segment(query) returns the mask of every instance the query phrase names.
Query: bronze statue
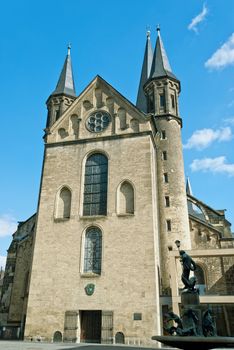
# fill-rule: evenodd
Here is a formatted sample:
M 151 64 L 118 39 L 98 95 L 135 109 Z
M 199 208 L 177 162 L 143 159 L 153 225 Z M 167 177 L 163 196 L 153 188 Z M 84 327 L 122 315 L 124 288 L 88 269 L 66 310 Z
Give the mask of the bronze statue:
M 210 308 L 209 308 L 204 312 L 202 320 L 202 325 L 203 333 L 205 337 L 212 336 L 216 336 L 216 327 L 214 319 L 212 315 L 212 312 Z
M 173 312 L 169 312 L 165 314 L 166 320 L 166 326 L 164 326 L 164 328 L 170 335 L 187 336 L 196 336 L 197 334 L 197 328 L 196 330 L 198 320 L 196 315 L 195 314 L 192 310 L 188 310 L 186 313 L 187 321 L 185 325 L 184 323 L 180 317 Z M 171 326 L 170 324 L 173 320 L 176 324 L 176 326 Z
M 190 272 L 191 271 L 195 271 L 196 267 L 196 265 L 192 258 L 183 250 L 180 250 L 180 260 L 182 264 L 183 269 L 181 279 L 184 285 L 184 289 L 188 289 L 192 291 L 196 291 L 195 290 L 196 277 L 193 277 L 189 278 Z

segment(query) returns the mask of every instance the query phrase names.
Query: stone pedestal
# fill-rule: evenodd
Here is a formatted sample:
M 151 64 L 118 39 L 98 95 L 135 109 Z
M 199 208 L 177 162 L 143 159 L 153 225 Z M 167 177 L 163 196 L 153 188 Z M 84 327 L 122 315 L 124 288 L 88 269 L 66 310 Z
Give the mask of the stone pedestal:
M 201 312 L 199 294 L 197 290 L 193 291 L 188 290 L 181 293 L 181 316 L 184 328 L 189 329 L 193 328 L 194 330 L 195 335 L 202 335 L 202 316 Z

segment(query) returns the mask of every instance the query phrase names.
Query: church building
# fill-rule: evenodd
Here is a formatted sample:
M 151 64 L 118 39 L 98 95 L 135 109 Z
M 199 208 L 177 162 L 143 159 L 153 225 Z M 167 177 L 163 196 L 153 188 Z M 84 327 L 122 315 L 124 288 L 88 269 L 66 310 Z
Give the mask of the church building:
M 230 224 L 225 218 L 224 210 L 215 210 L 193 196 L 189 180 L 186 189 L 181 135 L 182 121 L 179 110 L 180 81 L 172 71 L 158 28 L 157 42 L 153 53 L 148 31 L 136 105 L 131 102 L 101 77 L 97 75 L 80 94 L 76 95 L 71 59 L 70 46 L 56 87 L 47 100 L 48 115 L 44 139 L 45 146 L 37 212 L 27 220 L 20 223 L 9 247 L 5 274 L 2 289 L 0 311 L 0 338 L 52 341 L 114 343 L 153 345 L 152 336 L 163 332 L 163 314 L 169 310 L 180 311 L 180 263 L 175 241 L 179 240 L 183 249 L 189 252 L 199 266 L 195 273 L 200 287 L 201 302 L 211 305 L 220 321 L 220 335 L 234 335 L 234 290 L 233 286 L 234 266 L 234 247 Z

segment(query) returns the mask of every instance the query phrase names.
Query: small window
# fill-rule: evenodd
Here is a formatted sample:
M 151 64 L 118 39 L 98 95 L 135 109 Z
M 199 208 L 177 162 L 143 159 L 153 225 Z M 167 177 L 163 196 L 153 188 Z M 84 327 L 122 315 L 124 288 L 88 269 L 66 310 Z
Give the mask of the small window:
M 58 109 L 56 110 L 55 111 L 55 120 L 57 121 L 59 119 L 60 115 L 60 110 Z
M 165 205 L 166 207 L 170 207 L 170 200 L 169 196 L 165 196 Z
M 115 343 L 118 344 L 124 344 L 125 342 L 125 337 L 123 333 L 121 332 L 117 332 L 115 336 Z
M 148 106 L 148 113 L 154 112 L 154 95 L 152 90 L 148 95 L 147 101 L 148 103 L 147 102 Z
M 142 314 L 140 313 L 134 313 L 133 316 L 133 320 L 142 320 Z
M 56 342 L 54 343 L 58 342 L 62 342 L 62 333 L 60 331 L 56 331 L 53 336 L 53 342 Z
M 160 101 L 160 108 L 164 108 L 165 106 L 165 94 L 164 93 L 159 95 Z
M 163 175 L 164 183 L 168 183 L 169 181 L 168 177 L 168 173 L 164 173 Z
M 166 225 L 168 233 L 169 232 L 171 231 L 171 220 L 166 220 Z
M 170 95 L 171 99 L 171 105 L 172 109 L 175 109 L 175 96 L 172 94 Z
M 161 132 L 161 139 L 166 139 L 166 132 L 167 131 L 163 130 Z
M 168 152 L 164 151 L 162 153 L 162 158 L 163 160 L 167 160 L 167 153 Z

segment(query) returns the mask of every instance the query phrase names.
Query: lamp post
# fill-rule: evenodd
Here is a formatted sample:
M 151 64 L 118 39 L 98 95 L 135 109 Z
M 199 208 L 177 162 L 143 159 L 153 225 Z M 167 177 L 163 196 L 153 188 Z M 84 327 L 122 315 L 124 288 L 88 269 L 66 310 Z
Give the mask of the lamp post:
M 176 240 L 175 243 L 178 249 L 178 252 L 180 250 L 180 246 L 181 244 L 180 240 Z

